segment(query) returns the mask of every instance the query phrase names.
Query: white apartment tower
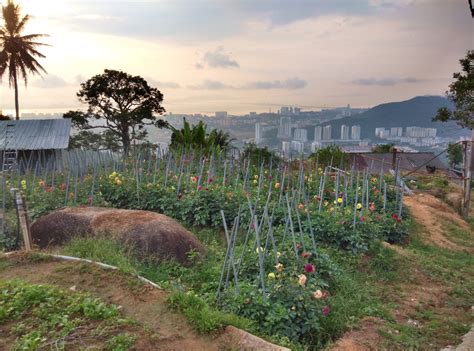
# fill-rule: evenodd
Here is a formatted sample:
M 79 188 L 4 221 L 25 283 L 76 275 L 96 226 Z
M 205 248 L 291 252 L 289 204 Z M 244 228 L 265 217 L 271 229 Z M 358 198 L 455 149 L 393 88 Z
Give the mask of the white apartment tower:
M 343 140 L 349 140 L 349 127 L 345 125 L 342 125 L 341 128 L 341 135 L 340 139 Z

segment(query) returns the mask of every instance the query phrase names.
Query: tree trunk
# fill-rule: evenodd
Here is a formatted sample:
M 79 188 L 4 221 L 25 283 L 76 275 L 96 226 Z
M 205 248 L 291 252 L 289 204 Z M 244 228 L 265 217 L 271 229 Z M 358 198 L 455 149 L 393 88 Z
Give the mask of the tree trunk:
M 19 96 L 18 89 L 17 72 L 15 68 L 14 69 L 14 82 L 15 100 L 15 106 L 16 116 L 16 120 L 18 120 L 20 119 L 19 112 Z
M 126 130 L 122 130 L 122 136 L 123 154 L 124 158 L 129 156 L 130 144 L 130 137 L 128 127 Z

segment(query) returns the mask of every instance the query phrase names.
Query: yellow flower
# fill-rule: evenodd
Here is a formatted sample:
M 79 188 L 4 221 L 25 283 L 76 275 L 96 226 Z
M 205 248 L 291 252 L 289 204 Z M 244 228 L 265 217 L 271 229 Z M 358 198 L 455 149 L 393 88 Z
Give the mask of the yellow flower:
M 254 185 L 257 185 L 258 184 L 258 180 L 256 179 L 254 179 L 253 182 Z
M 275 273 L 272 272 L 268 274 L 268 278 L 271 279 L 275 279 Z
M 115 184 L 120 186 L 121 184 L 122 186 L 122 181 L 118 178 L 115 179 Z
M 337 204 L 342 204 L 343 200 L 340 196 L 337 201 L 339 203 Z
M 258 254 L 260 250 L 260 253 L 263 253 L 264 251 L 265 250 L 261 247 L 257 247 L 256 250 L 257 255 Z
M 254 175 L 254 179 L 258 179 L 260 177 L 258 175 Z
M 280 257 L 281 255 L 281 253 L 277 251 L 277 257 Z
M 356 207 L 359 211 L 362 207 L 362 204 L 360 203 L 358 203 Z
M 323 204 L 324 204 L 325 207 L 328 206 L 329 203 L 326 199 Z
M 281 186 L 279 182 L 278 181 L 275 185 L 275 189 L 280 189 Z

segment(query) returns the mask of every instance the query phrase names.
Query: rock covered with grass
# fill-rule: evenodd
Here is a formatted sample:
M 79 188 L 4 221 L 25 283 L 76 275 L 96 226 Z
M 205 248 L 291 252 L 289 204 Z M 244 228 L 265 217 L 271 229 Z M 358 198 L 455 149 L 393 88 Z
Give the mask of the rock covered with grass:
M 174 220 L 164 215 L 148 211 L 134 210 L 125 210 L 91 207 L 86 208 L 66 208 L 55 211 L 39 219 L 32 224 L 31 231 L 34 243 L 42 248 L 63 244 L 75 236 L 90 236 L 105 235 L 117 240 L 134 250 L 142 257 L 152 257 L 160 259 L 171 259 L 183 264 L 190 262 L 190 258 L 202 255 L 205 250 L 200 241 L 190 232 Z

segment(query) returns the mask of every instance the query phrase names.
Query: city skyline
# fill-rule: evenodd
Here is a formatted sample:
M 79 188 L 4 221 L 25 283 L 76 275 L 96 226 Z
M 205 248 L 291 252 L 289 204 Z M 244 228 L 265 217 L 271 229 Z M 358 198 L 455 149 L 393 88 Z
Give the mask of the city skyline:
M 442 95 L 452 80 L 452 73 L 458 70 L 458 60 L 472 44 L 472 23 L 466 13 L 465 0 L 363 0 L 340 2 L 279 0 L 274 2 L 150 1 L 136 2 L 128 1 L 22 0 L 22 11 L 34 17 L 26 33 L 46 33 L 51 36 L 44 41 L 52 46 L 42 49 L 47 58 L 40 60 L 49 73 L 44 78 L 30 77 L 28 89 L 20 87 L 20 107 L 24 112 L 62 111 L 80 107 L 75 95 L 80 83 L 107 68 L 123 70 L 131 74 L 142 76 L 164 93 L 164 107 L 175 113 L 211 113 L 224 110 L 232 114 L 245 114 L 249 111 L 264 112 L 286 105 L 310 109 L 351 105 L 355 107 L 369 107 L 385 102 L 402 100 L 419 95 Z M 13 92 L 4 79 L 1 85 L 0 108 L 9 113 L 13 110 Z

